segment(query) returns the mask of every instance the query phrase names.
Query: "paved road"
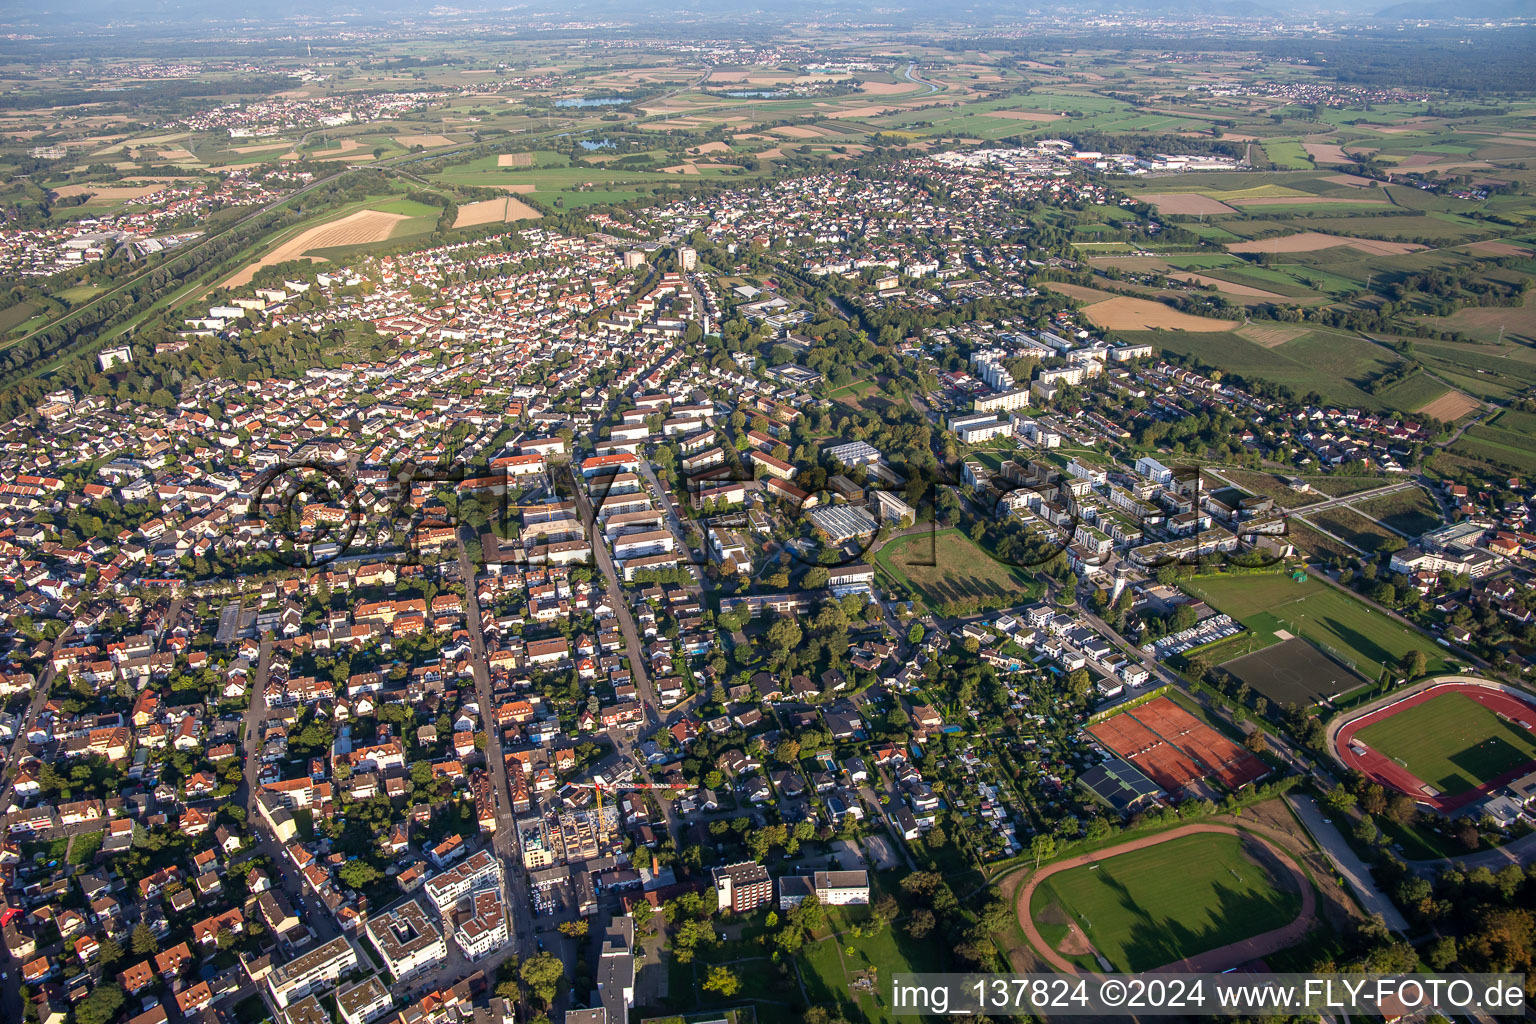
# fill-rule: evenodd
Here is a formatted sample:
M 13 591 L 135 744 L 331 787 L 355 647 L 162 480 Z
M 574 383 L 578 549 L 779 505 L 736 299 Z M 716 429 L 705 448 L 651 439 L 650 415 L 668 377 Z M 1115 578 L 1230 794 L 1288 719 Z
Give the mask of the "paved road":
M 1530 833 L 1498 848 L 1456 858 L 1407 861 L 1408 867 L 1420 876 L 1432 878 L 1449 868 L 1456 867 L 1469 871 L 1484 867 L 1495 873 L 1511 864 L 1524 867 L 1536 862 L 1536 833 Z
M 243 718 L 244 776 L 237 794 L 238 801 L 246 808 L 251 827 L 255 827 L 256 813 L 255 798 L 259 790 L 259 768 L 258 757 L 260 752 L 262 727 L 267 711 L 265 692 L 269 680 L 272 643 L 268 640 L 261 643 L 248 706 Z
M 1347 881 L 1368 913 L 1381 917 L 1389 929 L 1403 936 L 1408 932 L 1408 923 L 1392 902 L 1377 887 L 1367 865 L 1356 855 L 1337 828 L 1331 824 L 1315 800 L 1310 797 L 1287 794 L 1285 798 L 1315 841 Z
M 66 637 L 74 639 L 72 629 L 65 629 L 55 640 L 50 650 L 49 660 L 38 680 L 36 690 L 24 716 L 20 720 L 15 738 L 6 756 L 4 767 L 4 786 L 0 790 L 0 807 L 8 807 L 11 803 L 12 789 L 18 760 L 27 748 L 27 732 L 29 727 L 36 722 L 39 714 L 49 695 L 55 674 L 52 657 L 64 644 Z
M 647 782 L 654 782 L 643 759 L 635 756 L 635 746 L 660 727 L 659 703 L 644 660 L 644 646 L 633 619 L 627 598 L 620 584 L 616 569 L 585 489 L 573 476 L 568 487 L 575 496 L 581 521 L 589 524 L 588 532 L 598 569 L 602 574 L 608 599 L 614 607 L 635 684 L 645 709 L 645 719 L 639 730 L 613 729 L 609 734 L 623 758 L 635 760 L 641 777 Z M 676 848 L 680 848 L 681 821 L 674 812 L 671 799 L 663 794 L 655 801 L 660 807 Z
M 476 588 L 476 569 L 468 555 L 467 541 L 473 533 L 465 528 L 459 532 L 459 571 L 464 586 L 467 624 L 471 648 L 471 662 L 482 723 L 487 739 L 485 754 L 496 806 L 496 821 L 492 834 L 493 851 L 502 864 L 502 895 L 512 920 L 512 944 L 524 957 L 534 955 L 536 944 L 530 898 L 521 866 L 520 849 L 499 729 L 494 718 L 494 707 Z

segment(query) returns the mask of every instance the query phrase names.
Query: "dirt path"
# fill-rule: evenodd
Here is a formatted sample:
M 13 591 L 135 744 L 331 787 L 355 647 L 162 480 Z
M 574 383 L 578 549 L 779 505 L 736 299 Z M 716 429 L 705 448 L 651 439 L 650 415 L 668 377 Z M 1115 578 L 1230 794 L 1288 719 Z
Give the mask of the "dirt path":
M 1020 925 L 1035 953 L 1060 972 L 1071 974 L 1084 973 L 1047 944 L 1035 925 L 1029 910 L 1034 892 L 1040 883 L 1054 874 L 1175 839 L 1197 834 L 1225 834 L 1252 840 L 1262 845 L 1269 856 L 1286 869 L 1301 896 L 1301 908 L 1296 919 L 1283 927 L 1157 968 L 1154 972 L 1192 972 L 1217 973 L 1294 945 L 1312 929 L 1316 916 L 1316 895 L 1310 882 L 1291 856 L 1270 839 L 1252 830 L 1217 824 L 1199 823 L 1184 826 L 1050 864 L 1036 872 L 1018 887 L 1016 911 Z

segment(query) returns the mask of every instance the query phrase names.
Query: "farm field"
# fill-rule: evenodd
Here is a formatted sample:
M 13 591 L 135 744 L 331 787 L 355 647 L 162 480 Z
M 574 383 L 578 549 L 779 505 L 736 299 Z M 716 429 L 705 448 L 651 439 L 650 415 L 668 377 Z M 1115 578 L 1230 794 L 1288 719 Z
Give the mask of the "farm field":
M 1083 308 L 1083 315 L 1096 325 L 1105 329 L 1130 331 L 1173 330 L 1192 332 L 1223 332 L 1238 326 L 1235 321 L 1194 316 L 1179 311 L 1156 301 L 1122 296 L 1076 285 L 1049 283 L 1045 287 L 1087 303 Z
M 1054 907 L 1069 918 L 1084 939 L 1118 971 L 1148 971 L 1291 923 L 1300 912 L 1300 898 L 1272 867 L 1259 863 L 1236 835 L 1202 834 L 1181 837 L 1051 875 L 1035 891 L 1029 910 L 1038 920 Z
M 1124 331 L 1123 336 L 1136 343 L 1147 343 L 1190 357 L 1215 368 L 1249 378 L 1262 378 L 1291 388 L 1298 397 L 1315 390 L 1324 400 L 1342 407 L 1385 408 L 1381 399 L 1357 385 L 1390 366 L 1390 352 L 1352 335 L 1319 330 L 1297 332 L 1291 325 L 1265 323 L 1256 336 L 1252 327 L 1214 332 Z M 1272 332 L 1289 332 L 1290 338 Z
M 225 283 L 227 287 L 235 287 L 249 283 L 260 268 L 300 258 L 312 250 L 380 241 L 389 238 L 401 222 L 412 219 L 406 215 L 372 210 L 361 210 L 342 218 L 310 228 L 278 246 L 259 259 L 241 269 Z
M 1228 251 L 1242 253 L 1292 253 L 1311 252 L 1341 246 L 1348 246 L 1371 255 L 1391 255 L 1414 251 L 1424 247 L 1416 244 L 1347 237 L 1316 231 L 1303 231 L 1298 233 L 1259 240 L 1228 244 Z
M 1341 538 L 1363 552 L 1375 554 L 1393 534 L 1385 528 L 1350 508 L 1342 506 L 1307 515 L 1307 519 L 1315 526 Z
M 977 599 L 999 607 L 1026 602 L 1039 593 L 1039 587 L 1025 570 L 1000 563 L 958 530 L 948 529 L 932 533 L 921 531 L 898 539 L 886 545 L 875 556 L 876 563 L 897 580 L 911 586 L 932 610 L 951 602 Z
M 455 228 L 542 218 L 540 211 L 517 199 L 510 196 L 504 199 L 493 199 L 459 206 L 454 224 Z
M 1536 759 L 1536 736 L 1462 693 L 1444 693 L 1360 729 L 1356 735 L 1364 744 L 1393 760 L 1446 796 L 1453 796 L 1475 788 Z
M 1457 331 L 1474 340 L 1495 341 L 1501 337 L 1528 344 L 1536 344 L 1536 304 L 1533 300 L 1533 293 L 1528 292 L 1520 307 L 1469 307 L 1458 310 L 1448 317 L 1422 317 L 1424 323 L 1438 330 Z
M 1238 620 L 1257 633 L 1273 637 L 1281 631 L 1313 641 L 1369 679 L 1377 678 L 1384 666 L 1394 666 L 1411 650 L 1424 651 L 1430 673 L 1450 667 L 1444 649 L 1423 633 L 1395 621 L 1347 593 L 1316 580 L 1297 581 L 1285 574 L 1202 575 L 1182 583 L 1183 589 Z

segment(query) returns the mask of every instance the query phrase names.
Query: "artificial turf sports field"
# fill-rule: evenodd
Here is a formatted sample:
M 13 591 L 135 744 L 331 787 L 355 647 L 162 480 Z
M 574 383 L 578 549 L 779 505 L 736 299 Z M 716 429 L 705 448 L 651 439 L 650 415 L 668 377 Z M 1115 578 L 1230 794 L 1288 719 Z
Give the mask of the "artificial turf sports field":
M 1475 788 L 1536 759 L 1536 735 L 1501 717 L 1471 698 L 1458 693 L 1445 693 L 1362 728 L 1356 735 L 1365 745 L 1402 764 L 1408 771 L 1446 796 L 1453 796 Z
M 1187 836 L 1052 875 L 1036 889 L 1030 910 L 1036 918 L 1053 904 L 1065 910 L 1095 947 L 1116 970 L 1136 972 L 1152 969 L 1291 924 L 1301 910 L 1300 895 L 1275 879 L 1270 870 L 1251 859 L 1237 836 L 1212 833 Z
M 1324 699 L 1336 697 L 1363 684 L 1363 679 L 1328 658 L 1305 639 L 1297 637 L 1224 663 L 1222 668 L 1278 706 L 1294 705 L 1305 707 Z
M 1277 630 L 1304 637 L 1330 650 L 1368 679 L 1377 677 L 1384 666 L 1396 667 L 1403 655 L 1415 649 L 1425 652 L 1429 673 L 1444 671 L 1448 666 L 1442 649 L 1429 637 L 1388 617 L 1350 594 L 1316 580 L 1297 581 L 1284 574 L 1198 576 L 1182 584 L 1185 590 L 1238 620 L 1265 640 L 1274 641 Z

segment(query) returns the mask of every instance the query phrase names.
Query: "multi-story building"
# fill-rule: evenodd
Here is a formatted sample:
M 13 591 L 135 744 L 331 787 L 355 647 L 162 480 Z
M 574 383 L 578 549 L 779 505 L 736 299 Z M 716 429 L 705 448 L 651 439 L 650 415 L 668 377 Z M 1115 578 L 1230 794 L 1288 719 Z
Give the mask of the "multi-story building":
M 369 1024 L 390 1010 L 392 1006 L 392 1000 L 388 989 L 376 974 L 371 974 L 362 980 L 339 989 L 336 997 L 338 1012 L 344 1024 Z
M 427 966 L 446 960 L 447 948 L 441 933 L 428 917 L 426 911 L 413 899 L 390 911 L 374 918 L 366 925 L 366 932 L 392 974 L 399 979 Z
M 330 1024 L 330 1018 L 315 996 L 311 995 L 295 1001 L 280 1011 L 278 1015 L 279 1024 Z
M 346 937 L 341 936 L 272 969 L 267 978 L 268 991 L 279 1009 L 309 994 L 327 989 L 342 975 L 359 966 L 355 949 Z
M 500 869 L 495 859 L 486 850 L 479 850 L 460 863 L 428 879 L 424 886 L 424 890 L 439 914 L 446 915 L 451 912 L 459 900 L 480 889 L 500 889 L 501 883 Z
M 632 918 L 625 916 L 614 916 L 604 934 L 596 977 L 598 993 L 609 1022 L 624 1022 L 628 1020 L 628 1012 L 634 1006 L 634 923 Z
M 748 913 L 760 906 L 771 904 L 773 895 L 773 882 L 765 867 L 754 862 L 745 861 L 713 869 L 713 874 L 719 907 L 722 912 Z
M 454 940 L 466 957 L 472 960 L 477 959 L 505 944 L 508 938 L 508 920 L 499 890 L 485 889 L 474 893 L 470 899 L 469 910 L 456 913 L 455 918 Z
M 870 892 L 868 875 L 866 871 L 842 870 L 838 871 L 816 871 L 813 876 L 815 893 L 820 904 L 836 906 L 869 904 Z

